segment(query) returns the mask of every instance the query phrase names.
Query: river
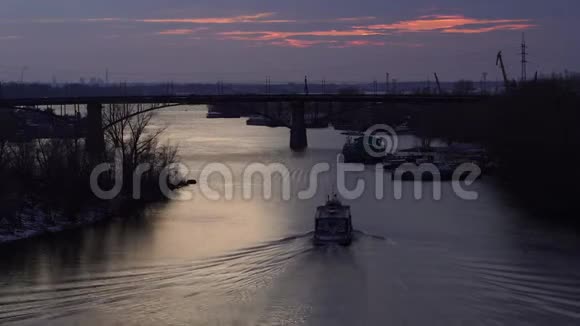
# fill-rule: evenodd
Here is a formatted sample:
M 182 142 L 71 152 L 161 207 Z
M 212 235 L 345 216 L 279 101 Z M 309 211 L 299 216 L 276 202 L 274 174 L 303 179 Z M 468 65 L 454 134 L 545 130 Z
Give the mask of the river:
M 478 200 L 465 200 L 455 195 L 450 184 L 443 184 L 441 201 L 433 199 L 427 187 L 421 200 L 413 199 L 412 190 L 406 185 L 401 199 L 394 198 L 392 181 L 385 177 L 383 199 L 376 199 L 374 166 L 348 175 L 348 184 L 352 187 L 357 179 L 365 180 L 367 188 L 362 197 L 351 201 L 356 238 L 351 247 L 314 247 L 311 242 L 314 212 L 331 190 L 332 173 L 322 174 L 319 190 L 312 199 L 298 199 L 294 193 L 309 186 L 309 171 L 318 162 L 334 163 L 346 138 L 333 130 L 309 130 L 309 150 L 304 153 L 292 153 L 289 149 L 289 131 L 283 128 L 247 127 L 243 119 L 205 119 L 205 109 L 190 107 L 159 112 L 153 123 L 158 127 L 167 127 L 163 140 L 179 146 L 181 161 L 191 169 L 191 177 L 196 178 L 207 163 L 223 162 L 233 173 L 234 198 L 214 200 L 204 197 L 197 185 L 183 190 L 192 193 L 191 200 L 177 200 L 151 206 L 137 216 L 120 216 L 93 226 L 0 246 L 0 324 L 38 325 L 577 325 L 580 321 L 580 238 L 574 232 L 541 223 L 501 189 L 496 179 L 485 178 L 468 187 L 479 194 Z M 271 200 L 257 194 L 263 189 L 260 181 L 252 184 L 255 194 L 251 199 L 242 199 L 242 172 L 249 163 L 277 163 L 288 167 L 292 190 L 291 200 L 284 200 L 275 184 Z M 215 189 L 225 188 L 223 179 L 213 176 L 209 184 Z M 400 137 L 401 146 L 413 146 L 415 141 L 412 137 Z

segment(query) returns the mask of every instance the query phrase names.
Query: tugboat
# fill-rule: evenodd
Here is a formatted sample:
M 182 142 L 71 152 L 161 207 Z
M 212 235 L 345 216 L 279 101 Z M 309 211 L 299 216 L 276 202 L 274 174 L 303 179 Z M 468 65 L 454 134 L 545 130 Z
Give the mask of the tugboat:
M 314 245 L 320 245 L 336 243 L 345 246 L 351 245 L 353 235 L 352 218 L 349 206 L 342 205 L 336 194 L 333 194 L 333 196 L 329 197 L 325 205 L 317 208 L 315 219 Z

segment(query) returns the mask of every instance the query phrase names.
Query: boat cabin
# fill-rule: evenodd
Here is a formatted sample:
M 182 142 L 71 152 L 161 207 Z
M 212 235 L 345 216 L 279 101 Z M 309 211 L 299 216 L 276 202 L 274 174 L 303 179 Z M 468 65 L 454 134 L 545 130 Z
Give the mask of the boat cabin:
M 352 240 L 352 234 L 353 230 L 352 223 L 352 218 L 350 210 L 350 206 L 346 206 L 341 203 L 335 195 L 331 200 L 330 197 L 325 206 L 318 206 L 315 218 L 315 230 L 314 239 L 316 244 L 333 243 L 338 243 L 344 245 L 348 245 Z

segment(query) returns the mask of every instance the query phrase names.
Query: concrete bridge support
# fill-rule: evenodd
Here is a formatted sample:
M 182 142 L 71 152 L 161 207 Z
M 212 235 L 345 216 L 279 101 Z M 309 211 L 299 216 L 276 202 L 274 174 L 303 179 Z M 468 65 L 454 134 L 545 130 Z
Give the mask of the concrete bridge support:
M 291 134 L 290 137 L 290 148 L 294 151 L 302 151 L 308 147 L 306 127 L 305 118 L 305 102 L 297 102 L 292 104 Z
M 105 153 L 105 142 L 102 118 L 102 105 L 99 103 L 92 103 L 87 105 L 87 109 L 86 148 L 87 151 L 91 160 L 99 160 L 103 158 Z

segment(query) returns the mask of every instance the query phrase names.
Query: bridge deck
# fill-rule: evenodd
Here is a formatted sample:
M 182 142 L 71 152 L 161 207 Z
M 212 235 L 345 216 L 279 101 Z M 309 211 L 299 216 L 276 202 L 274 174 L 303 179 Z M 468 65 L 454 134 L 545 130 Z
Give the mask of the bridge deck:
M 336 95 L 294 95 L 290 94 L 270 95 L 253 95 L 210 95 L 164 96 L 114 96 L 92 97 L 67 97 L 0 99 L 0 106 L 25 106 L 91 104 L 124 104 L 128 103 L 135 104 L 176 104 L 193 105 L 208 104 L 231 103 L 258 103 L 281 102 L 350 102 L 367 103 L 371 102 L 380 103 L 454 103 L 477 102 L 489 98 L 489 96 L 475 95 L 466 96 L 444 95 Z

